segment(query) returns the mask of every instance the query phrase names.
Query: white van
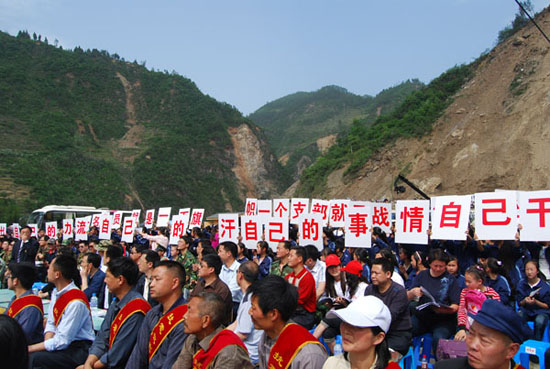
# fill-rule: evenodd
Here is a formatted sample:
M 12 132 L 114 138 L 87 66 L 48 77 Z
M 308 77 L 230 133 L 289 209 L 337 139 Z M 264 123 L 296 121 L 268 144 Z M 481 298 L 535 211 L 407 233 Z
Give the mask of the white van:
M 27 224 L 37 224 L 38 229 L 43 229 L 46 222 L 57 221 L 59 226 L 64 219 L 73 219 L 83 217 L 94 214 L 98 214 L 110 210 L 104 209 L 99 209 L 94 207 L 82 206 L 76 206 L 68 205 L 70 206 L 58 205 L 49 205 L 33 211 L 28 218 Z

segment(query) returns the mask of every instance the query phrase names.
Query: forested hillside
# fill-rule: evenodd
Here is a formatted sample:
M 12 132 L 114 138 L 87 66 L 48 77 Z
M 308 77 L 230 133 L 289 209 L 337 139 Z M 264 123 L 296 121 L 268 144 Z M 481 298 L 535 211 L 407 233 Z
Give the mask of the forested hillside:
M 303 170 L 311 164 L 320 153 L 324 153 L 335 141 L 337 136 L 347 133 L 354 119 L 360 119 L 367 123 L 373 123 L 379 115 L 390 112 L 409 95 L 424 85 L 416 79 L 407 81 L 384 90 L 375 96 L 361 96 L 351 93 L 342 87 L 334 86 L 327 86 L 313 92 L 298 92 L 278 99 L 263 106 L 249 116 L 252 121 L 262 127 L 270 144 L 284 166 L 287 177 L 291 182 L 295 180 Z
M 192 81 L 174 73 L 151 71 L 136 62 L 131 63 L 108 51 L 74 49 L 65 50 L 31 38 L 27 32 L 20 32 L 16 38 L 0 31 L 0 131 L 2 146 L 0 150 L 0 197 L 4 203 L 3 210 L 12 218 L 35 207 L 55 203 L 123 208 L 171 206 L 201 206 L 212 212 L 242 208 L 244 196 L 267 196 L 280 187 L 280 167 L 257 127 L 231 106 L 204 95 Z M 253 171 L 249 166 L 248 161 L 254 162 Z

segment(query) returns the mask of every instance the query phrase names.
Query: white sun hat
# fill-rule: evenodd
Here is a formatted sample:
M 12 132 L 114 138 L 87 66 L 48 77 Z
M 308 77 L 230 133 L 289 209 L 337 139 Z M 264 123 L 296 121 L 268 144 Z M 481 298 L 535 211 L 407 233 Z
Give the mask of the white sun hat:
M 366 328 L 367 327 L 379 327 L 386 333 L 387 333 L 391 324 L 391 314 L 387 306 L 379 298 L 372 296 L 362 296 L 353 301 L 345 308 L 337 310 L 332 310 L 327 313 L 327 318 L 332 318 L 337 317 L 349 324 L 356 327 Z

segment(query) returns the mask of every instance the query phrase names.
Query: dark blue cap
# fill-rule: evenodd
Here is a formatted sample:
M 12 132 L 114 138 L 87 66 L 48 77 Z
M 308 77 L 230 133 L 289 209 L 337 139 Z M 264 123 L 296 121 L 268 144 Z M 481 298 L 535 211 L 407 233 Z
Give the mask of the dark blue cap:
M 513 309 L 496 300 L 488 299 L 484 301 L 481 309 L 476 315 L 468 314 L 471 317 L 478 323 L 501 332 L 510 338 L 514 342 L 520 344 L 529 339 L 533 336 L 533 332 L 529 327 Z

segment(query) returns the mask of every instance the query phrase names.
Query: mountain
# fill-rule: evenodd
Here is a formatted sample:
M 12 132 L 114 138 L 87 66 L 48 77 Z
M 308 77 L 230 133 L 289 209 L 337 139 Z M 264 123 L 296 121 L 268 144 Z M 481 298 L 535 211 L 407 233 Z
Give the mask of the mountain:
M 397 175 L 403 175 L 429 195 L 469 194 L 498 189 L 525 190 L 548 190 L 550 186 L 550 154 L 548 117 L 550 112 L 550 88 L 546 80 L 550 72 L 550 64 L 544 62 L 548 59 L 549 44 L 532 24 L 528 24 L 472 63 L 452 68 L 409 97 L 393 112 L 379 117 L 374 124 L 355 123 L 350 132 L 303 173 L 295 187 L 297 195 L 319 196 L 326 198 L 378 199 L 383 198 L 413 198 L 417 196 L 410 188 L 399 194 L 393 191 Z M 537 23 L 549 33 L 550 11 L 546 9 L 536 16 Z
M 207 213 L 242 209 L 246 196 L 269 197 L 280 190 L 281 169 L 260 128 L 240 114 L 235 108 L 203 94 L 192 81 L 174 73 L 147 70 L 143 65 L 126 61 L 115 54 L 97 50 L 64 50 L 30 38 L 27 32 L 20 32 L 16 38 L 0 32 L 0 170 L 0 201 L 3 205 L 0 218 L 5 219 L 47 204 L 91 205 L 125 209 L 167 206 L 207 208 Z
M 381 114 L 391 111 L 409 94 L 423 86 L 419 80 L 410 80 L 385 90 L 374 97 L 356 95 L 341 87 L 335 86 L 327 86 L 313 92 L 298 92 L 278 99 L 263 106 L 247 117 L 265 130 L 266 137 L 280 161 L 284 165 L 287 178 L 293 182 L 317 157 L 335 143 L 338 136 L 344 134 L 349 128 L 354 119 L 361 119 L 368 122 L 372 122 Z

